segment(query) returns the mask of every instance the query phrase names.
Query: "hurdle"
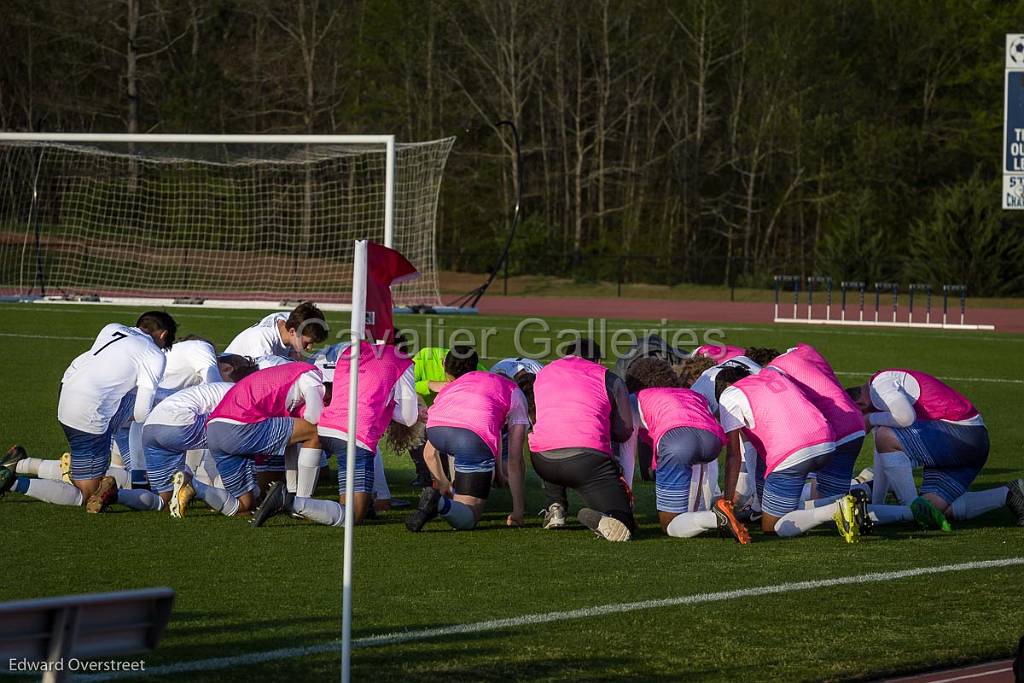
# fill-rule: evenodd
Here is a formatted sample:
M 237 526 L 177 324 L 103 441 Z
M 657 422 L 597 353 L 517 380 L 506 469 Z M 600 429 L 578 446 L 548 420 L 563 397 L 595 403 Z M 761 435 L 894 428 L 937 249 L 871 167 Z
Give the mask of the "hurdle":
M 840 280 L 840 309 L 838 318 L 832 316 L 833 280 L 827 276 L 778 275 L 773 277 L 774 297 L 774 323 L 897 327 L 960 330 L 995 330 L 995 325 L 968 323 L 966 311 L 966 286 L 962 284 L 946 284 L 941 287 L 943 297 L 941 322 L 933 320 L 932 311 L 934 287 L 927 283 L 909 284 L 905 319 L 901 319 L 899 306 L 901 287 L 900 282 L 884 281 L 873 282 L 874 296 L 874 312 L 866 314 L 866 281 Z M 823 318 L 814 316 L 814 293 L 815 289 L 825 291 L 827 301 Z M 793 299 L 791 316 L 781 316 L 782 298 L 789 293 L 787 287 L 792 287 Z M 882 313 L 882 293 L 892 295 L 891 316 Z M 806 310 L 800 311 L 800 288 L 805 281 L 807 285 Z M 950 313 L 950 298 L 959 296 L 959 318 L 957 323 L 955 310 Z M 857 292 L 856 313 L 846 311 L 853 292 Z M 923 322 L 920 303 L 922 294 L 924 298 Z M 918 314 L 915 320 L 915 305 Z

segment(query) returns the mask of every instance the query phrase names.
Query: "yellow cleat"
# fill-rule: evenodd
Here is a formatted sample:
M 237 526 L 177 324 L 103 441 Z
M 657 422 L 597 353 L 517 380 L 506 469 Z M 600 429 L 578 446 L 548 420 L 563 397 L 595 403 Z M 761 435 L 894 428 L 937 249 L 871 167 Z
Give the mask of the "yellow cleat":
M 105 476 L 101 480 L 96 492 L 92 494 L 86 502 L 86 512 L 95 514 L 103 512 L 110 505 L 117 501 L 118 488 L 115 479 L 111 476 Z
M 858 541 L 860 536 L 860 525 L 858 520 L 857 503 L 855 499 L 852 495 L 847 495 L 836 501 L 836 511 L 833 517 L 840 535 L 847 543 L 854 543 Z
M 186 480 L 184 472 L 180 471 L 173 476 L 173 490 L 169 505 L 169 509 L 170 515 L 174 518 L 183 518 L 190 503 L 195 496 L 195 491 L 190 482 Z
M 60 460 L 61 481 L 67 484 L 72 484 L 71 471 L 71 454 L 66 452 L 61 455 Z

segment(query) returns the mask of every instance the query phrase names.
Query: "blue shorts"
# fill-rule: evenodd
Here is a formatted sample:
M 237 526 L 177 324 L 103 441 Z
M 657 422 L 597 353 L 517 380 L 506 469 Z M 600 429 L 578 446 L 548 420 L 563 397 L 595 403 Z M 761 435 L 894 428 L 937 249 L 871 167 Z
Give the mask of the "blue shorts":
M 172 480 L 175 473 L 185 468 L 185 455 L 188 450 L 206 448 L 205 416 L 201 416 L 193 425 L 181 426 L 150 424 L 144 426 L 142 436 L 148 474 L 151 490 L 158 493 L 170 492 L 173 488 Z
M 270 472 L 275 473 L 284 472 L 286 468 L 285 463 L 285 456 L 283 452 L 262 455 L 255 459 L 255 472 L 260 473 Z
M 69 445 L 71 456 L 71 478 L 75 481 L 101 479 L 110 467 L 112 438 L 121 427 L 132 420 L 136 393 L 132 392 L 124 396 L 116 412 L 108 424 L 106 431 L 100 434 L 92 434 L 61 424 Z
M 366 449 L 356 446 L 356 454 L 353 489 L 355 493 L 372 493 L 374 482 L 374 453 Z M 346 491 L 347 477 L 347 441 L 343 439 L 321 435 L 320 440 L 323 451 L 329 457 L 333 454 L 337 459 L 339 495 L 344 495 Z
M 950 503 L 964 494 L 986 463 L 989 452 L 989 439 L 987 428 L 982 425 L 959 425 L 937 420 L 929 421 L 918 421 L 905 428 L 891 428 L 903 450 L 914 466 L 923 466 L 923 479 L 920 494 L 931 493 Z
M 679 427 L 666 432 L 661 438 L 657 446 L 657 457 L 655 473 L 656 505 L 658 511 L 670 513 L 688 513 L 688 507 L 693 465 L 714 461 L 723 447 L 717 436 L 710 431 L 691 427 Z
M 235 497 L 243 495 L 256 487 L 254 461 L 256 455 L 277 453 L 283 450 L 290 441 L 294 425 L 291 417 L 276 417 L 249 424 L 242 424 L 214 421 L 207 424 L 207 446 L 214 458 L 226 490 Z
M 781 517 L 797 509 L 805 481 L 809 473 L 818 471 L 827 466 L 832 456 L 832 451 L 803 461 L 785 469 L 777 468 L 765 477 L 766 465 L 765 460 L 758 455 L 757 462 L 756 487 L 763 512 L 776 517 Z
M 436 448 L 439 453 L 453 456 L 455 460 L 455 471 L 467 474 L 493 472 L 495 467 L 495 460 L 494 455 L 490 449 L 477 434 L 468 429 L 444 426 L 428 427 L 426 431 L 428 441 Z
M 853 475 L 853 471 L 864 441 L 863 436 L 837 446 L 829 463 L 816 472 L 817 488 L 818 496 L 822 498 L 844 495 L 849 492 Z

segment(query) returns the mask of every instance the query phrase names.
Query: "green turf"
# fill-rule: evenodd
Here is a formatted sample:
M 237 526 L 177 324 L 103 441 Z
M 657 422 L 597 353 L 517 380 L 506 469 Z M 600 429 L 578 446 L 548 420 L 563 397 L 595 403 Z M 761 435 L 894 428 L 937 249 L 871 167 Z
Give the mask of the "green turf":
M 1024 569 L 1019 566 L 646 610 L 355 650 L 352 679 L 409 681 L 586 680 L 808 680 L 861 678 L 1008 656 L 1024 629 L 1019 608 Z M 507 492 L 496 492 L 479 530 L 458 533 L 435 521 L 417 536 L 406 532 L 397 511 L 356 530 L 354 637 L 602 605 L 883 571 L 1024 556 L 1024 533 L 1004 510 L 956 526 L 952 535 L 892 526 L 849 547 L 827 525 L 791 541 L 770 540 L 759 534 L 748 548 L 710 536 L 686 540 L 664 538 L 655 521 L 652 485 L 637 486 L 638 539 L 628 544 L 608 544 L 581 530 L 543 531 L 534 517 L 526 529 L 504 529 Z M 178 591 L 173 620 L 158 651 L 143 656 L 149 666 L 312 645 L 336 639 L 340 631 L 342 532 L 278 517 L 261 530 L 196 507 L 184 521 L 120 508 L 99 516 L 45 504 L 11 493 L 0 502 L 4 532 L 0 600 L 167 585 Z M 991 430 L 992 458 L 974 486 L 981 489 L 1024 474 L 1024 426 L 1019 417 L 1024 336 L 983 333 L 722 325 L 730 344 L 780 346 L 803 340 L 818 347 L 851 384 L 878 367 L 910 366 L 947 378 L 977 404 Z M 107 321 L 131 322 L 136 310 L 112 307 L 0 305 L 0 377 L 3 389 L 0 438 L 24 443 L 32 453 L 56 457 L 66 446 L 54 417 L 56 389 L 64 369 Z M 338 654 L 323 653 L 224 670 L 184 674 L 188 680 L 304 680 L 338 676 Z M 200 333 L 224 346 L 234 333 L 258 319 L 260 312 L 179 309 L 180 334 Z M 498 328 L 488 344 L 491 360 L 512 354 L 513 319 L 450 317 L 444 327 Z M 396 495 L 413 500 L 411 462 L 388 455 L 389 481 Z M 543 506 L 537 479 L 530 474 L 528 511 Z M 583 328 L 583 320 L 552 320 L 553 330 Z M 427 318 L 409 316 L 398 322 L 423 331 Z M 641 322 L 611 322 L 608 329 L 649 327 Z M 340 330 L 343 315 L 333 315 L 330 322 Z

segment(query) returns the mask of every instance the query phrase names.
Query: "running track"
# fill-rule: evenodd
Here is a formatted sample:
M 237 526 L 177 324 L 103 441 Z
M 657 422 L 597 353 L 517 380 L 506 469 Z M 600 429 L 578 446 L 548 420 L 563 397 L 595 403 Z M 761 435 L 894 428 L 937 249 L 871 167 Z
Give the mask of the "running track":
M 969 683 L 1014 683 L 1014 677 L 1012 669 L 1012 660 L 1003 660 L 994 662 L 956 669 L 885 680 L 889 683 L 951 683 L 958 682 Z
M 623 298 L 546 297 L 504 296 L 495 294 L 486 296 L 478 304 L 480 314 L 495 315 L 582 317 L 642 320 L 658 320 L 663 319 L 681 321 L 734 323 L 772 323 L 773 307 L 769 302 L 696 301 Z M 967 308 L 967 323 L 994 324 L 997 332 L 1024 332 L 1024 309 Z M 815 307 L 815 315 L 820 318 L 824 313 L 824 304 Z M 832 317 L 839 317 L 839 307 L 833 304 Z M 933 307 L 933 317 L 941 317 L 941 306 L 937 311 Z M 900 316 L 906 316 L 906 305 L 901 305 Z M 954 314 L 958 321 L 959 311 L 958 305 Z M 806 309 L 801 301 L 801 316 Z M 783 309 L 791 311 L 791 303 Z M 884 313 L 891 314 L 891 309 L 885 309 Z

